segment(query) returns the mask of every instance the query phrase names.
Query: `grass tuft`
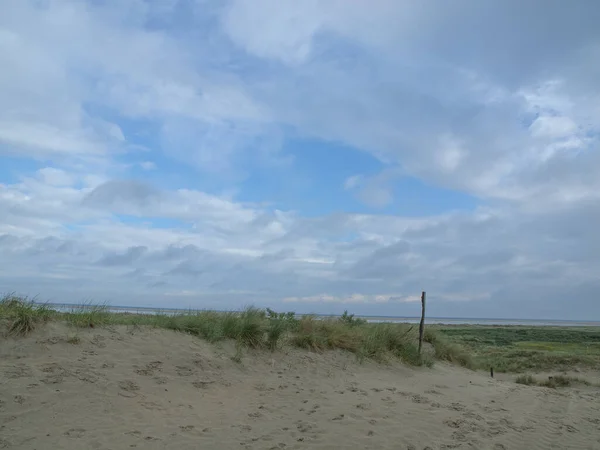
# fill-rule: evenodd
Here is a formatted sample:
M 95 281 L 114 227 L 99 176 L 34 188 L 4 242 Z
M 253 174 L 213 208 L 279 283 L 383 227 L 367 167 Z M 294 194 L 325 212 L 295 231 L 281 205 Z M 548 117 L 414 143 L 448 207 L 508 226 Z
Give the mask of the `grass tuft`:
M 45 304 L 39 304 L 29 299 L 16 296 L 13 294 L 3 296 L 0 300 L 0 319 L 6 320 L 7 324 L 7 330 L 9 335 L 26 335 L 33 331 L 37 325 L 49 321 L 55 313 Z
M 298 322 L 293 312 L 283 313 L 278 313 L 267 307 L 266 313 L 268 318 L 267 335 L 267 346 L 272 351 L 276 350 L 285 334 L 298 328 Z
M 471 369 L 475 369 L 476 365 L 471 356 L 464 348 L 458 345 L 450 343 L 437 332 L 431 329 L 426 329 L 424 335 L 424 341 L 430 343 L 434 348 L 436 358 L 450 362 Z
M 529 374 L 525 374 L 517 377 L 515 382 L 519 384 L 537 386 L 546 387 L 554 389 L 564 387 L 568 387 L 575 384 L 590 386 L 592 384 L 586 380 L 579 378 L 561 374 L 547 377 L 549 378 L 542 381 L 537 380 L 536 378 Z
M 530 385 L 535 385 L 538 383 L 537 382 L 533 376 L 528 374 L 524 374 L 517 377 L 515 381 L 517 384 Z
M 264 338 L 266 330 L 265 327 L 265 311 L 252 307 L 248 307 L 240 314 L 238 324 L 236 337 L 239 342 L 247 346 L 257 348 L 263 346 L 265 343 Z
M 107 305 L 96 305 L 89 302 L 74 309 L 64 315 L 66 320 L 70 325 L 80 328 L 91 328 L 104 326 L 110 324 L 112 316 L 108 310 Z
M 78 335 L 74 334 L 73 335 L 69 335 L 66 340 L 67 343 L 75 345 L 79 344 L 81 341 L 80 337 Z

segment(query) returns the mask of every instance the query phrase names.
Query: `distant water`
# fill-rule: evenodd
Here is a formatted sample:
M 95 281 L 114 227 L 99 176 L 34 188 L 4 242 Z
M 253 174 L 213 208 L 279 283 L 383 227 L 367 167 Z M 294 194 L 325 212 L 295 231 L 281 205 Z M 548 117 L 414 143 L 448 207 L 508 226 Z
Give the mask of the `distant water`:
M 600 326 L 600 321 L 580 321 L 558 320 L 544 320 L 522 319 L 497 319 L 475 318 L 448 318 L 426 317 L 426 322 L 430 324 L 459 325 L 483 325 L 528 326 L 544 326 L 567 327 L 591 327 Z M 380 323 L 386 322 L 399 323 L 419 323 L 420 318 L 414 317 L 371 317 L 367 316 L 365 317 L 369 322 Z
M 538 326 L 575 327 L 593 327 L 600 326 L 600 321 L 585 321 L 551 320 L 515 319 L 464 318 L 426 317 L 426 323 L 433 324 L 456 325 L 483 325 Z M 107 309 L 112 312 L 136 314 L 163 314 L 172 315 L 190 312 L 193 313 L 201 310 L 144 307 L 112 306 L 107 306 Z M 371 323 L 419 323 L 421 317 L 377 316 L 363 316 L 355 315 L 364 319 Z M 48 303 L 47 305 L 53 309 L 63 312 L 67 312 L 76 309 L 88 307 L 85 305 Z M 317 314 L 316 317 L 324 318 L 333 317 L 340 317 L 336 315 L 321 315 Z M 304 314 L 297 314 L 299 318 Z

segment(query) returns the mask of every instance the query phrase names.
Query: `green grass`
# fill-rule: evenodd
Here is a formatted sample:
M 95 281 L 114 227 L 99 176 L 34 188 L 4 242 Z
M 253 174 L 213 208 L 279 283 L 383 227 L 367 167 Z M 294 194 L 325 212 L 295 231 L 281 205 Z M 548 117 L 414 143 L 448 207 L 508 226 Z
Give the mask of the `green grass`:
M 460 365 L 467 368 L 476 369 L 477 365 L 468 351 L 463 347 L 458 344 L 449 342 L 443 334 L 433 329 L 426 329 L 424 335 L 424 341 L 430 343 L 434 348 L 436 358 Z
M 551 376 L 542 381 L 529 374 L 525 374 L 517 377 L 515 381 L 517 384 L 529 385 L 546 387 L 555 389 L 561 387 L 568 387 L 577 384 L 589 386 L 592 384 L 586 380 L 576 377 L 564 375 L 557 375 Z
M 565 371 L 574 367 L 600 369 L 600 328 L 583 328 L 492 326 L 426 326 L 424 339 L 427 344 L 422 354 L 418 353 L 416 326 L 404 324 L 371 324 L 346 312 L 340 318 L 320 319 L 308 315 L 299 319 L 291 312 L 283 313 L 249 307 L 241 312 L 192 311 L 175 315 L 111 313 L 105 305 L 86 304 L 66 313 L 57 313 L 44 306 L 14 295 L 8 295 L 0 298 L 0 323 L 11 335 L 25 335 L 48 320 L 62 320 L 76 328 L 89 328 L 122 325 L 130 327 L 153 327 L 191 334 L 213 343 L 225 340 L 235 340 L 238 351 L 235 358 L 241 360 L 242 348 L 257 348 L 275 351 L 286 346 L 293 346 L 317 352 L 339 349 L 354 353 L 359 360 L 370 359 L 379 361 L 400 360 L 408 364 L 432 366 L 434 360 L 441 360 L 472 369 L 481 369 L 517 373 Z
M 600 368 L 600 328 L 584 327 L 534 327 L 512 326 L 436 326 L 432 328 L 449 343 L 459 346 L 471 355 L 475 366 L 486 369 L 493 367 L 495 371 L 516 373 L 554 371 L 563 371 L 576 367 L 596 370 Z
M 67 313 L 64 313 L 64 317 L 67 323 L 79 328 L 91 328 L 98 327 L 109 324 L 111 319 L 111 315 L 106 305 L 96 305 L 89 303 L 74 309 Z
M 336 319 L 319 319 L 309 316 L 298 319 L 292 312 L 278 313 L 269 309 L 265 310 L 249 307 L 240 312 L 219 312 L 205 311 L 184 313 L 175 315 L 145 315 L 122 313 L 111 313 L 105 305 L 86 304 L 65 313 L 52 312 L 44 306 L 8 297 L 0 306 L 0 317 L 10 317 L 10 329 L 13 334 L 28 334 L 45 317 L 63 321 L 75 328 L 89 328 L 122 325 L 134 328 L 147 327 L 167 329 L 194 335 L 213 343 L 228 339 L 236 341 L 236 353 L 232 359 L 241 361 L 243 348 L 267 349 L 273 351 L 285 346 L 294 346 L 317 352 L 338 349 L 354 353 L 360 360 L 369 359 L 384 361 L 396 359 L 412 365 L 433 365 L 433 359 L 427 355 L 418 355 L 417 334 L 414 327 L 402 324 L 369 324 L 364 320 L 347 313 Z M 79 342 L 79 337 L 68 340 L 74 344 Z M 445 357 L 452 361 L 460 361 L 456 358 Z
M 529 374 L 525 374 L 523 375 L 519 375 L 515 380 L 516 384 L 531 385 L 536 385 L 538 384 L 537 380 L 531 375 Z
M 0 320 L 6 322 L 8 335 L 25 335 L 31 332 L 40 324 L 48 321 L 56 314 L 46 304 L 38 304 L 27 298 L 18 297 L 12 294 L 8 294 L 0 298 Z
M 66 340 L 66 342 L 71 344 L 76 345 L 80 343 L 81 341 L 80 337 L 78 335 L 74 334 L 75 335 L 69 335 Z

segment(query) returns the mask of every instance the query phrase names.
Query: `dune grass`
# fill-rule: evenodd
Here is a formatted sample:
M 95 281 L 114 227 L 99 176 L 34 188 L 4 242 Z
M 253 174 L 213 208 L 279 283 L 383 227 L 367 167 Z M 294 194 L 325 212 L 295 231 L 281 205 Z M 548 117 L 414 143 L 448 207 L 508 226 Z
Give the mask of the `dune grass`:
M 46 305 L 35 303 L 33 299 L 18 297 L 13 294 L 9 294 L 0 298 L 0 320 L 7 322 L 7 331 L 9 335 L 25 335 L 31 332 L 40 324 L 49 321 L 56 313 Z
M 426 346 L 422 355 L 418 353 L 416 327 L 406 324 L 372 324 L 345 312 L 341 317 L 326 319 L 309 316 L 297 318 L 293 312 L 281 313 L 249 307 L 240 312 L 193 311 L 177 314 L 145 314 L 113 313 L 104 305 L 86 304 L 67 312 L 59 313 L 42 304 L 11 294 L 0 298 L 0 325 L 11 335 L 26 335 L 42 324 L 50 320 L 64 321 L 75 328 L 89 328 L 122 325 L 130 327 L 149 327 L 167 329 L 194 335 L 213 343 L 225 340 L 236 341 L 236 359 L 241 359 L 242 348 L 259 348 L 274 351 L 289 345 L 317 352 L 340 349 L 354 353 L 359 360 L 370 359 L 379 361 L 400 360 L 408 364 L 430 366 L 434 360 L 442 360 L 471 369 L 482 369 L 516 373 L 566 371 L 574 367 L 600 369 L 600 329 L 588 328 L 469 326 L 427 326 L 423 340 L 431 346 Z M 555 378 L 551 383 L 560 384 L 560 378 Z M 522 377 L 523 382 L 531 381 Z
M 37 325 L 50 319 L 63 321 L 75 328 L 89 328 L 122 325 L 133 327 L 150 327 L 167 329 L 194 335 L 213 343 L 225 340 L 236 341 L 236 360 L 241 360 L 242 348 L 256 348 L 274 351 L 285 346 L 293 346 L 319 352 L 328 350 L 339 349 L 354 353 L 360 360 L 369 359 L 384 361 L 396 359 L 412 365 L 433 365 L 433 360 L 428 354 L 418 355 L 417 334 L 414 327 L 403 324 L 370 324 L 347 313 L 338 318 L 324 319 L 308 316 L 297 318 L 293 312 L 279 313 L 269 309 L 265 310 L 249 307 L 240 312 L 222 312 L 204 311 L 183 313 L 174 315 L 113 313 L 104 305 L 86 304 L 67 312 L 58 313 L 46 307 L 15 296 L 7 296 L 0 301 L 0 318 L 5 318 L 9 321 L 8 329 L 10 334 L 24 335 L 34 330 Z M 456 350 L 452 349 L 445 352 L 445 360 L 462 363 L 461 358 L 449 356 Z M 70 343 L 77 343 L 79 338 L 74 338 Z
M 448 342 L 444 336 L 438 332 L 432 329 L 426 329 L 424 335 L 424 341 L 430 343 L 434 349 L 436 358 L 460 365 L 467 368 L 474 369 L 478 367 L 469 353 L 462 347 L 460 345 Z

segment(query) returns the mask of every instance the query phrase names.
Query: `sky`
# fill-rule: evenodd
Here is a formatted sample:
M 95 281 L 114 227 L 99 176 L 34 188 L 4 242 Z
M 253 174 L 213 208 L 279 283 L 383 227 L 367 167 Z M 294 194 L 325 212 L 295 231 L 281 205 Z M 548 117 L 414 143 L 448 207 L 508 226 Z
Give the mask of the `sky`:
M 118 305 L 235 309 L 251 304 L 283 311 L 412 316 L 420 314 L 419 294 L 427 290 L 428 316 L 600 320 L 600 72 L 600 3 L 596 0 L 419 1 L 393 0 L 85 0 L 2 0 L 0 10 L 0 292 L 15 292 L 54 302 L 99 302 Z

